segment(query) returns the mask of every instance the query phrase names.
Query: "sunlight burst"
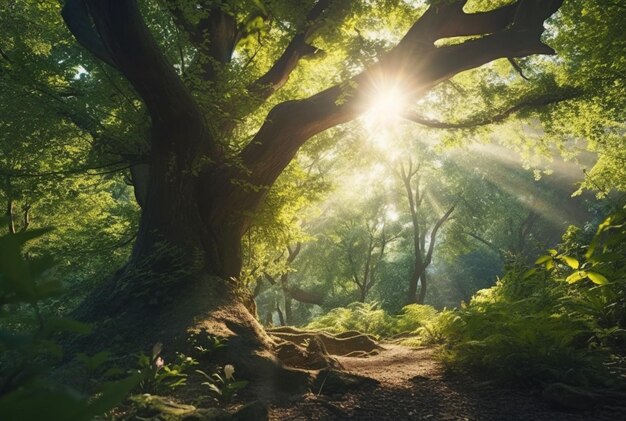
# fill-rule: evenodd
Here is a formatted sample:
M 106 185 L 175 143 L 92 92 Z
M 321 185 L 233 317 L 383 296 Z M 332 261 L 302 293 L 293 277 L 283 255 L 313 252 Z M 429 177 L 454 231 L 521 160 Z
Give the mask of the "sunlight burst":
M 391 160 L 395 160 L 398 150 L 396 145 L 403 129 L 400 124 L 400 116 L 404 110 L 407 104 L 407 97 L 401 89 L 398 82 L 386 80 L 371 81 L 369 93 L 364 103 L 365 108 L 362 117 L 362 123 L 367 133 L 368 142 L 377 149 L 385 153 L 386 157 Z
M 372 95 L 368 105 L 368 110 L 364 116 L 365 125 L 371 128 L 390 125 L 392 123 L 396 122 L 397 118 L 403 110 L 406 104 L 406 100 L 399 87 L 393 85 L 379 86 Z

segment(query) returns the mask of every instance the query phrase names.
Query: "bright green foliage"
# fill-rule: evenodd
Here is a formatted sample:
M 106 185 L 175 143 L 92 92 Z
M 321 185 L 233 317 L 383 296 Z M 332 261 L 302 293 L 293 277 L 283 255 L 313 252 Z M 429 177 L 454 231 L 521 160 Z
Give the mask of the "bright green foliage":
M 322 330 L 337 333 L 348 331 L 356 331 L 380 337 L 390 336 L 395 330 L 395 320 L 375 303 L 366 303 L 356 302 L 344 307 L 334 308 L 327 313 L 316 318 L 307 325 L 307 329 Z
M 27 242 L 42 236 L 48 231 L 42 229 L 0 236 L 0 361 L 0 419 L 11 421 L 59 420 L 90 420 L 118 405 L 139 382 L 141 376 L 134 374 L 121 380 L 102 384 L 96 395 L 90 397 L 51 379 L 52 365 L 63 356 L 63 350 L 56 340 L 59 333 L 88 333 L 90 327 L 68 318 L 49 317 L 41 311 L 42 305 L 48 298 L 63 293 L 61 282 L 49 276 L 53 260 L 48 256 L 41 256 L 24 259 L 22 251 Z M 108 358 L 105 351 L 90 357 L 79 355 L 78 359 L 85 363 L 87 370 L 93 373 Z
M 482 373 L 506 379 L 524 379 L 536 382 L 556 381 L 584 385 L 598 381 L 605 372 L 602 363 L 608 361 L 614 354 L 620 357 L 626 344 L 626 275 L 626 213 L 622 210 L 602 223 L 589 246 L 578 248 L 576 257 L 554 250 L 537 260 L 537 267 L 530 270 L 520 267 L 512 269 L 493 287 L 476 294 L 469 304 L 455 313 L 453 322 L 444 318 L 438 326 L 446 335 L 445 359 L 453 368 L 478 369 Z M 576 249 L 566 242 L 561 248 L 573 253 Z
M 401 314 L 397 317 L 396 330 L 400 332 L 413 332 L 425 325 L 432 319 L 437 316 L 437 312 L 434 307 L 427 305 L 411 304 L 402 308 Z
M 415 332 L 416 336 L 405 339 L 401 342 L 403 345 L 410 346 L 440 345 L 450 340 L 450 336 L 453 329 L 458 322 L 459 324 L 461 320 L 456 311 L 448 310 L 444 310 L 424 322 Z
M 439 315 L 433 307 L 425 305 L 412 304 L 404 307 L 398 316 L 391 316 L 375 302 L 364 303 L 356 302 L 344 307 L 334 308 L 325 314 L 314 318 L 306 327 L 307 329 L 320 330 L 336 333 L 351 331 L 357 331 L 382 338 L 386 338 L 399 333 L 418 332 L 421 327 L 426 325 Z

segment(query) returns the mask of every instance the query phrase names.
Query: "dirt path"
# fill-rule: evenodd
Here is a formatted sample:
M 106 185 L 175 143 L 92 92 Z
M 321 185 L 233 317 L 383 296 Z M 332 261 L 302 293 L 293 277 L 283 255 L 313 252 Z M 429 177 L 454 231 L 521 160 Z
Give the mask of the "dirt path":
M 508 389 L 474 381 L 467 377 L 445 375 L 443 369 L 433 356 L 434 350 L 430 348 L 414 349 L 397 345 L 385 344 L 385 349 L 379 355 L 364 359 L 339 357 L 340 361 L 349 372 L 377 380 L 378 384 L 362 385 L 342 393 L 328 394 L 328 390 L 320 394 L 317 390 L 294 401 L 270 407 L 270 420 L 362 420 L 373 421 L 392 420 L 396 421 L 405 420 L 455 421 L 460 420 L 531 420 L 535 421 L 588 420 L 626 420 L 626 413 L 623 408 L 605 408 L 593 411 L 571 413 L 558 411 L 542 400 L 535 391 Z

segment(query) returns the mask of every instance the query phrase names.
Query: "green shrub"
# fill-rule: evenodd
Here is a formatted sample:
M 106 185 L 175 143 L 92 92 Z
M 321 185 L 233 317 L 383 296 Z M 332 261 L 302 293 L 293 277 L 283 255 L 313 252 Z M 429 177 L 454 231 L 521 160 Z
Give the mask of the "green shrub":
M 355 302 L 343 307 L 334 308 L 327 313 L 314 318 L 306 327 L 307 329 L 327 331 L 333 333 L 339 333 L 349 331 L 357 331 L 381 338 L 389 337 L 395 334 L 409 332 L 417 334 L 417 330 L 437 317 L 438 313 L 432 306 L 413 304 L 404 307 L 400 315 L 395 317 L 382 310 L 376 302 L 368 303 Z
M 31 230 L 0 237 L 0 362 L 0 419 L 8 421 L 60 420 L 87 421 L 117 406 L 139 382 L 141 376 L 133 375 L 118 381 L 101 384 L 97 394 L 90 396 L 52 380 L 51 373 L 53 366 L 63 355 L 63 348 L 54 340 L 60 332 L 79 333 L 88 333 L 89 326 L 67 318 L 47 317 L 40 309 L 47 299 L 61 294 L 63 290 L 60 281 L 49 277 L 52 261 L 48 256 L 24 258 L 21 250 L 27 242 L 44 234 L 48 230 Z M 78 359 L 84 362 L 88 371 L 93 374 L 109 356 L 105 353 L 99 353 L 93 356 L 79 355 Z
M 415 332 L 417 329 L 422 327 L 426 323 L 428 323 L 438 315 L 437 311 L 434 307 L 427 305 L 411 304 L 402 308 L 400 315 L 397 317 L 396 330 L 399 332 Z
M 622 360 L 625 347 L 626 257 L 626 214 L 623 210 L 601 224 L 589 246 L 575 246 L 570 232 L 566 243 L 558 248 L 568 253 L 554 249 L 538 259 L 534 268 L 514 267 L 494 287 L 478 292 L 467 306 L 455 312 L 456 317 L 442 315 L 419 331 L 422 337 L 434 336 L 438 340 L 445 339 L 444 359 L 452 368 L 473 369 L 498 378 L 547 382 L 557 381 L 586 386 L 608 376 L 603 363 L 612 360 Z M 431 326 L 437 327 L 439 334 Z
M 307 329 L 327 331 L 333 333 L 339 333 L 354 330 L 379 337 L 386 337 L 391 335 L 396 332 L 396 320 L 379 307 L 377 303 L 366 303 L 356 302 L 350 304 L 346 307 L 339 307 L 331 310 L 327 313 L 317 317 L 310 322 L 306 327 Z

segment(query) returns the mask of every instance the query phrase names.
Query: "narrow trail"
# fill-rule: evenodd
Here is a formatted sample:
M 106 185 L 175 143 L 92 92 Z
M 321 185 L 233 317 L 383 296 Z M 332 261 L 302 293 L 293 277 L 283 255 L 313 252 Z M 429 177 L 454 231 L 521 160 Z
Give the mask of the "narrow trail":
M 384 344 L 384 349 L 380 354 L 367 358 L 337 357 L 348 372 L 376 380 L 378 384 L 364 384 L 341 393 L 329 391 L 316 391 L 296 400 L 272 406 L 270 412 L 270 420 L 363 420 L 368 421 L 395 420 L 428 420 L 432 421 L 481 420 L 505 421 L 512 420 L 553 421 L 570 420 L 576 421 L 591 420 L 596 421 L 626 419 L 625 408 L 603 408 L 585 412 L 563 412 L 557 410 L 541 399 L 537 391 L 522 389 L 509 389 L 478 382 L 468 377 L 447 375 L 435 357 L 433 348 L 414 349 L 398 345 Z

